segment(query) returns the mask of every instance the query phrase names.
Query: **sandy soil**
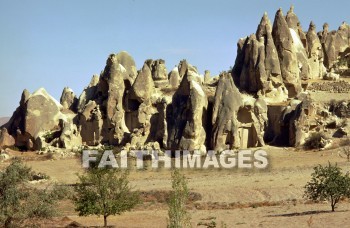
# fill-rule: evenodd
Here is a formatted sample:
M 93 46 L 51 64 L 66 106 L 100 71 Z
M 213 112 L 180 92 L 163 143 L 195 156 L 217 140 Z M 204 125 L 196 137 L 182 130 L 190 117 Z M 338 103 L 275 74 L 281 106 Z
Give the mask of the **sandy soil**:
M 350 171 L 350 164 L 343 158 L 339 156 L 338 149 L 323 151 L 301 151 L 291 148 L 277 148 L 268 146 L 262 149 L 268 152 L 270 167 L 265 170 L 243 170 L 239 169 L 225 170 L 210 169 L 206 170 L 182 170 L 188 180 L 188 185 L 191 192 L 199 193 L 203 199 L 194 202 L 189 205 L 193 226 L 214 221 L 218 227 L 342 227 L 346 227 L 350 220 L 350 202 L 343 202 L 338 205 L 337 212 L 331 213 L 328 203 L 311 203 L 303 199 L 303 187 L 310 178 L 314 166 L 331 162 L 336 162 L 346 171 Z M 109 223 L 118 227 L 166 227 L 167 217 L 167 205 L 163 202 L 145 202 L 131 212 L 127 212 L 119 216 L 110 216 Z M 75 183 L 77 179 L 76 174 L 82 171 L 79 159 L 75 158 L 52 160 L 41 159 L 35 154 L 15 152 L 12 156 L 22 156 L 26 158 L 26 163 L 36 171 L 48 174 L 52 180 L 69 184 Z M 141 171 L 131 171 L 130 180 L 135 189 L 146 192 L 155 191 L 167 191 L 171 189 L 170 178 L 170 171 L 165 169 L 155 170 L 149 169 Z M 93 217 L 78 217 L 71 202 L 62 202 L 58 210 L 65 216 L 86 226 L 95 226 L 102 225 L 102 218 Z M 7 165 L 2 162 L 1 166 Z

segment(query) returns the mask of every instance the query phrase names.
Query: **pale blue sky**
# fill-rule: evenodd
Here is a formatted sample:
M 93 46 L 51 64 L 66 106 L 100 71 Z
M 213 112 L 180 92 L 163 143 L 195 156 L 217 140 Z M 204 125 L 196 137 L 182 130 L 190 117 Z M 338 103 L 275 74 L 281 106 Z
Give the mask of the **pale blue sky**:
M 298 1 L 280 1 L 262 0 L 248 1 L 217 0 L 213 1 L 197 0 L 158 1 L 132 0 L 59 0 L 55 1 L 47 0 L 0 0 L 0 116 L 10 116 L 18 105 L 22 90 L 26 87 L 31 93 L 42 86 L 58 100 L 65 85 L 71 87 L 78 96 L 89 82 L 93 74 L 99 73 L 103 70 L 107 56 L 111 53 L 126 50 L 134 57 L 138 69 L 142 67 L 144 60 L 161 58 L 165 60 L 169 71 L 182 59 L 186 59 L 203 73 L 207 69 L 216 74 L 227 69 L 234 64 L 236 53 L 236 43 L 239 38 L 255 32 L 263 13 L 267 11 L 272 22 L 279 6 L 286 13 L 292 3 L 304 29 L 307 30 L 310 20 L 314 21 L 318 30 L 322 29 L 323 22 L 328 22 L 331 29 L 337 29 L 342 21 L 350 22 L 350 4 L 349 0 L 339 1 L 322 1 L 318 0 Z

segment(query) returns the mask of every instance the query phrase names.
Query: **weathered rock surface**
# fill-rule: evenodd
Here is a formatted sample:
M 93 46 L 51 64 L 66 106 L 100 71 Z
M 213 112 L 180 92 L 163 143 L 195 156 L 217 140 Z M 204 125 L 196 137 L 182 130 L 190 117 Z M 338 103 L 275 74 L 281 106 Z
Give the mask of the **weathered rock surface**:
M 15 140 L 8 132 L 6 128 L 4 128 L 0 130 L 0 149 L 7 147 L 10 147 L 15 145 Z
M 325 24 L 324 27 L 323 32 L 319 34 L 321 38 L 320 38 L 323 46 L 324 52 L 324 62 L 325 66 L 329 69 L 334 68 L 336 63 L 338 62 L 338 58 L 341 52 L 344 52 L 350 45 L 349 40 L 349 36 L 350 26 L 344 22 L 339 28 L 337 31 L 333 31 L 329 32 L 328 29 L 328 24 Z
M 135 96 L 135 100 L 136 99 L 141 103 L 147 101 L 148 103 L 154 91 L 154 86 L 155 88 L 154 82 L 152 78 L 152 74 L 151 70 L 147 64 L 145 63 L 142 69 L 139 73 L 133 85 L 132 86 L 132 92 Z
M 73 90 L 67 87 L 65 87 L 63 91 L 60 99 L 60 103 L 63 107 L 64 109 L 68 109 L 74 112 L 78 111 L 77 110 L 78 100 L 76 96 L 75 95 Z
M 178 89 L 173 96 L 171 105 L 168 106 L 167 113 L 168 139 L 167 145 L 169 149 L 173 150 L 180 149 L 193 151 L 194 150 L 206 151 L 205 143 L 206 137 L 206 133 L 204 129 L 204 125 L 206 120 L 206 111 L 208 104 L 207 98 L 199 82 L 198 74 L 195 68 L 183 60 L 181 63 L 180 72 L 185 72 L 180 85 Z
M 350 116 L 349 101 L 322 103 L 311 99 L 319 94 L 338 93 L 342 96 L 350 91 L 349 82 L 340 79 L 350 72 L 349 24 L 343 23 L 338 30 L 329 32 L 327 23 L 322 32 L 316 34 L 316 27 L 311 21 L 307 34 L 303 31 L 299 20 L 292 6 L 285 18 L 280 8 L 277 12 L 272 26 L 266 12 L 262 18 L 255 33 L 237 42 L 237 56 L 232 72 L 224 72 L 212 78 L 209 71 L 204 71 L 204 76 L 199 73 L 196 67 L 183 60 L 168 74 L 164 59 L 147 59 L 139 72 L 132 57 L 126 51 L 110 55 L 101 74 L 93 77 L 78 99 L 70 88 L 64 89 L 59 103 L 44 90 L 40 89 L 32 94 L 24 90 L 18 107 L 9 121 L 0 132 L 0 147 L 16 146 L 22 149 L 56 151 L 57 146 L 73 151 L 84 145 L 102 148 L 106 145 L 111 145 L 128 150 L 138 149 L 155 150 L 198 150 L 202 152 L 213 149 L 219 151 L 227 149 L 244 148 L 263 146 L 268 143 L 284 146 L 301 146 L 309 136 L 315 133 L 324 133 L 332 137 L 346 137 L 350 131 L 350 127 L 346 121 Z M 323 79 L 334 81 L 319 81 Z
M 282 78 L 279 57 L 271 33 L 271 23 L 266 13 L 265 12 L 257 29 L 256 36 L 252 35 L 244 40 L 241 39 L 238 43 L 238 50 L 236 62 L 232 72 L 236 85 L 242 90 L 254 94 L 260 93 L 273 102 L 281 102 L 287 99 L 288 95 L 288 92 L 285 87 Z
M 238 124 L 237 117 L 239 108 L 243 105 L 243 100 L 240 93 L 234 84 L 231 75 L 227 74 L 221 74 L 220 77 L 215 95 L 213 109 L 212 122 L 213 126 L 212 143 L 212 147 L 214 150 L 221 151 L 227 149 L 231 149 L 239 146 L 238 135 Z
M 180 86 L 181 79 L 179 73 L 178 67 L 174 67 L 172 71 L 169 74 L 169 82 L 171 87 L 174 88 L 178 88 L 179 84 Z
M 289 97 L 295 97 L 301 90 L 301 86 L 299 73 L 299 69 L 297 55 L 293 42 L 293 39 L 291 34 L 287 23 L 283 15 L 282 9 L 279 9 L 276 14 L 273 27 L 272 34 L 277 51 L 279 57 L 283 81 L 285 85 L 288 90 Z
M 311 22 L 309 26 L 309 28 L 307 34 L 306 33 L 307 45 L 308 49 L 307 49 L 309 61 L 310 69 L 310 78 L 313 79 L 319 79 L 323 77 L 326 72 L 326 70 L 323 64 L 323 55 L 322 46 L 318 36 L 317 36 L 315 23 Z

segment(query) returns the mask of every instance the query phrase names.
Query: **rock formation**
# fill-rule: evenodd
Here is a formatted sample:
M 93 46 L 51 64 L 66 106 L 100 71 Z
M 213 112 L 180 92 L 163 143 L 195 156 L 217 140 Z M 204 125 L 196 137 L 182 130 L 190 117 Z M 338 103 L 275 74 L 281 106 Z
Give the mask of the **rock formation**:
M 213 127 L 212 142 L 212 146 L 214 150 L 221 151 L 227 149 L 238 148 L 240 144 L 238 138 L 238 124 L 237 117 L 239 108 L 243 105 L 243 100 L 238 90 L 234 84 L 232 78 L 229 74 L 221 74 L 216 91 L 213 109 L 212 121 Z
M 66 87 L 65 87 L 63 91 L 60 99 L 60 103 L 63 107 L 64 109 L 68 109 L 74 112 L 78 111 L 77 110 L 78 100 L 74 93 L 70 88 Z
M 147 59 L 138 72 L 134 60 L 126 51 L 109 55 L 104 69 L 100 75 L 94 75 L 88 85 L 77 99 L 73 91 L 67 87 L 64 89 L 59 103 L 42 88 L 32 94 L 24 90 L 18 107 L 8 123 L 4 125 L 0 132 L 0 148 L 15 146 L 24 150 L 44 150 L 53 147 L 72 149 L 78 146 L 94 146 L 111 145 L 128 150 L 137 149 L 160 150 L 198 150 L 204 153 L 209 149 L 218 151 L 263 146 L 267 143 L 282 146 L 302 146 L 312 133 L 326 133 L 332 137 L 342 137 L 347 135 L 350 129 L 346 121 L 350 116 L 349 101 L 318 102 L 311 98 L 314 92 L 347 94 L 350 90 L 350 84 L 341 77 L 349 74 L 350 56 L 349 40 L 350 26 L 344 22 L 337 31 L 330 31 L 326 23 L 322 32 L 317 33 L 315 24 L 311 22 L 306 35 L 302 29 L 301 24 L 292 6 L 285 18 L 281 8 L 277 11 L 273 24 L 269 20 L 267 13 L 263 15 L 255 33 L 239 40 L 237 44 L 237 56 L 231 72 L 222 72 L 219 76 L 211 77 L 208 70 L 201 76 L 196 67 L 183 60 L 168 73 L 163 59 Z
M 281 70 L 283 81 L 285 85 L 288 90 L 289 97 L 295 97 L 301 90 L 301 85 L 299 73 L 299 68 L 297 56 L 297 52 L 293 43 L 293 38 L 291 34 L 290 30 L 283 14 L 282 9 L 279 9 L 276 14 L 273 26 L 272 34 L 277 51 L 280 61 Z
M 180 149 L 193 151 L 194 150 L 199 150 L 205 153 L 206 149 L 204 144 L 206 139 L 206 133 L 204 129 L 206 118 L 206 113 L 208 102 L 206 95 L 203 90 L 199 81 L 199 75 L 195 68 L 183 60 L 180 64 L 180 72 L 184 72 L 184 76 L 178 89 L 173 96 L 171 105 L 169 105 L 167 112 L 168 140 L 167 144 L 169 149 L 174 150 Z
M 306 35 L 307 43 L 307 51 L 309 60 L 310 70 L 310 78 L 314 79 L 318 79 L 323 77 L 326 72 L 326 70 L 323 64 L 323 55 L 322 46 L 318 36 L 317 36 L 315 23 L 311 22 L 307 33 Z
M 4 128 L 0 130 L 0 149 L 7 147 L 10 147 L 15 145 L 15 140 L 8 132 L 6 128 Z

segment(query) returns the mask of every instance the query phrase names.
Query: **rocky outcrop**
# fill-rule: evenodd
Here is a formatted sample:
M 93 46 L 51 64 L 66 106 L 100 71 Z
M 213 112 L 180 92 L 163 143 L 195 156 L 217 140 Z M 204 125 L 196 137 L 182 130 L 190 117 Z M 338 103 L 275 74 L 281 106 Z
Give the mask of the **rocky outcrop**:
M 129 81 L 130 84 L 134 84 L 133 83 L 137 75 L 137 71 L 135 62 L 131 55 L 125 51 L 122 51 L 117 54 L 113 54 L 114 58 L 115 58 L 115 62 L 117 62 L 122 65 L 125 69 L 126 71 L 124 75 L 123 74 L 123 79 Z
M 169 74 L 169 83 L 172 88 L 178 88 L 179 84 L 180 86 L 181 79 L 179 73 L 178 67 L 174 67 L 172 71 Z
M 322 42 L 324 53 L 324 62 L 325 66 L 329 69 L 334 68 L 336 63 L 338 62 L 338 58 L 341 52 L 344 52 L 350 45 L 349 40 L 349 36 L 350 26 L 344 22 L 339 28 L 337 31 L 334 31 L 328 32 L 328 24 L 325 24 L 324 27 L 323 32 L 319 34 L 321 38 L 320 38 Z
M 74 112 L 78 111 L 77 110 L 78 100 L 73 91 L 73 90 L 67 87 L 65 87 L 63 91 L 60 99 L 60 103 L 63 107 L 64 109 L 68 109 Z
M 297 16 L 294 12 L 294 6 L 292 5 L 287 13 L 286 17 L 286 21 L 289 27 L 289 28 L 293 29 L 298 36 L 304 48 L 308 49 L 308 45 L 305 33 L 304 33 L 300 22 Z
M 101 74 L 93 77 L 78 99 L 68 87 L 64 89 L 59 103 L 44 90 L 40 89 L 32 94 L 25 90 L 22 95 L 20 104 L 11 119 L 0 133 L 0 146 L 5 147 L 14 145 L 22 149 L 37 150 L 46 148 L 59 147 L 74 150 L 76 146 L 86 145 L 101 148 L 105 145 L 111 145 L 128 150 L 134 149 L 171 150 L 198 150 L 204 152 L 210 149 L 220 150 L 264 146 L 266 142 L 286 146 L 301 146 L 310 134 L 317 132 L 326 132 L 330 135 L 342 137 L 348 134 L 350 128 L 342 122 L 349 117 L 349 102 L 344 102 L 329 110 L 326 105 L 311 100 L 310 95 L 317 96 L 319 91 L 330 93 L 346 93 L 350 87 L 341 77 L 349 72 L 349 25 L 344 23 L 337 31 L 329 32 L 326 24 L 322 32 L 317 35 L 315 26 L 312 22 L 306 35 L 303 31 L 299 20 L 292 6 L 285 18 L 281 9 L 277 11 L 273 25 L 265 12 L 254 34 L 239 40 L 237 44 L 237 58 L 231 72 L 224 72 L 212 78 L 208 70 L 201 75 L 196 67 L 183 60 L 168 73 L 163 59 L 147 59 L 139 72 L 132 57 L 126 51 L 110 55 Z M 321 82 L 318 79 L 335 80 Z
M 123 99 L 125 87 L 124 80 L 127 76 L 128 72 L 125 67 L 121 64 L 116 56 L 112 54 L 107 60 L 107 64 L 104 71 L 101 76 L 98 88 L 99 88 L 98 92 L 102 94 L 102 97 L 105 97 L 107 102 L 100 103 L 101 107 L 101 111 L 105 112 L 105 118 L 102 133 L 104 139 L 110 144 L 116 144 L 121 143 L 124 137 L 124 134 L 128 132 L 128 129 L 125 124 L 123 104 Z
M 294 12 L 294 8 L 292 5 L 286 16 L 286 20 L 288 25 L 290 29 L 290 31 L 293 41 L 294 49 L 296 53 L 297 57 L 298 64 L 299 70 L 300 78 L 305 80 L 309 79 L 310 75 L 310 70 L 309 63 L 306 51 L 307 47 L 307 41 L 306 36 L 302 29 L 301 25 L 298 18 Z
M 13 146 L 15 145 L 15 140 L 8 132 L 6 128 L 4 128 L 0 130 L 0 149 Z
M 311 22 L 307 33 L 306 35 L 307 43 L 307 47 L 308 59 L 310 67 L 310 78 L 313 79 L 318 79 L 323 78 L 323 77 L 326 72 L 326 70 L 323 64 L 323 55 L 322 46 L 318 36 L 317 36 L 315 23 Z
M 218 151 L 222 151 L 226 149 L 238 148 L 240 144 L 239 145 L 238 130 L 238 123 L 237 119 L 238 111 L 243 104 L 243 100 L 240 93 L 234 84 L 231 75 L 225 73 L 220 75 L 220 77 L 216 91 L 214 101 L 212 119 L 213 130 L 212 137 L 212 148 Z
M 293 43 L 293 38 L 287 23 L 283 15 L 282 9 L 279 9 L 276 14 L 273 27 L 272 34 L 277 51 L 279 57 L 281 70 L 283 81 L 285 85 L 288 90 L 289 97 L 295 97 L 301 90 L 301 85 L 299 72 L 299 68 L 297 54 L 295 47 Z
M 8 124 L 9 133 L 16 139 L 16 146 L 28 149 L 39 149 L 42 147 L 43 143 L 49 141 L 44 138 L 52 132 L 60 132 L 59 121 L 61 120 L 66 121 L 66 116 L 61 112 L 63 108 L 61 104 L 48 94 L 45 89 L 42 88 L 31 94 L 26 90 L 23 91 L 22 98 L 19 106 Z
M 132 95 L 134 95 L 133 99 L 137 99 L 140 103 L 145 102 L 149 102 L 152 94 L 153 94 L 155 85 L 154 86 L 154 82 L 152 78 L 152 73 L 148 65 L 148 64 L 145 63 L 142 69 L 139 73 L 133 85 L 132 86 Z
M 279 58 L 277 52 L 272 36 L 271 23 L 266 13 L 265 12 L 257 29 L 256 36 L 252 35 L 244 40 L 242 38 L 238 43 L 238 50 L 236 62 L 232 72 L 236 84 L 241 90 L 246 91 L 252 94 L 256 94 L 258 93 L 263 94 L 266 98 L 272 102 L 280 102 L 286 100 L 288 96 L 288 92 L 285 87 L 282 78 Z
M 183 60 L 180 65 L 180 72 L 185 72 L 180 85 L 178 89 L 173 96 L 171 105 L 168 106 L 167 113 L 168 138 L 167 143 L 168 148 L 172 150 L 182 149 L 183 150 L 199 150 L 205 153 L 206 149 L 205 145 L 206 135 L 204 128 L 206 120 L 206 112 L 208 104 L 207 98 L 199 82 L 199 76 L 195 68 Z

